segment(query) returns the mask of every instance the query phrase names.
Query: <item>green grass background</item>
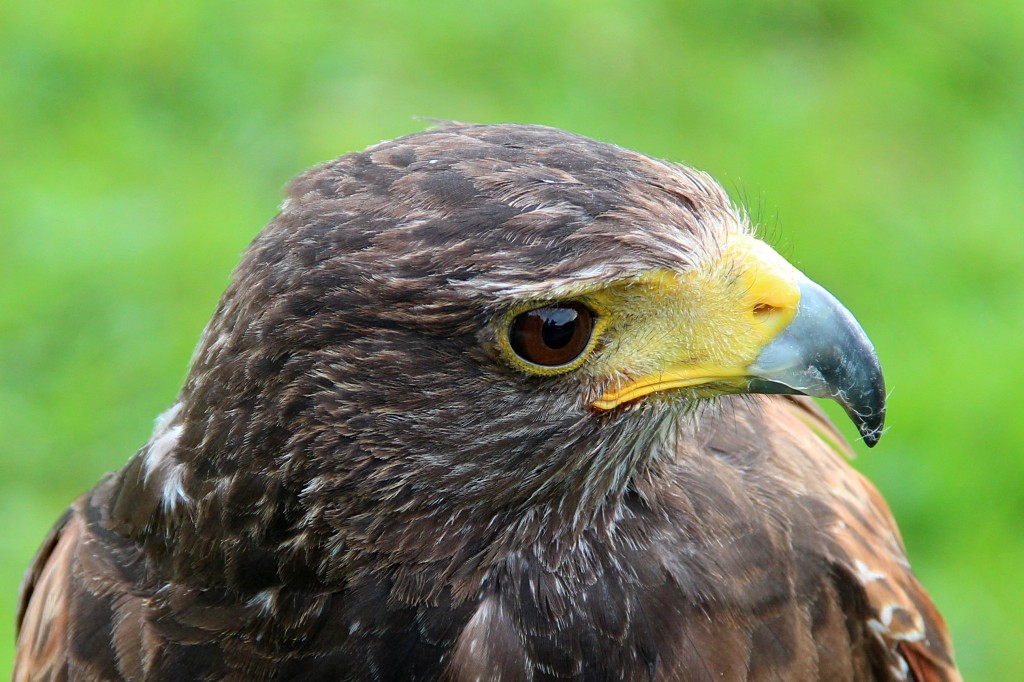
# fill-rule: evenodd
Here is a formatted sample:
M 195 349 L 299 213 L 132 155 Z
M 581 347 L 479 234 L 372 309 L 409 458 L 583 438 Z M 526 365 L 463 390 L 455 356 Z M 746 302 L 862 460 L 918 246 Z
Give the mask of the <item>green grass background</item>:
M 10 0 L 0 5 L 0 556 L 0 675 L 11 665 L 16 584 L 45 531 L 69 501 L 123 461 L 148 437 L 154 416 L 173 401 L 194 344 L 244 246 L 275 213 L 286 180 L 318 161 L 424 127 L 415 115 L 484 122 L 521 121 L 558 126 L 708 170 L 753 211 L 782 252 L 855 311 L 876 344 L 892 390 L 888 432 L 874 451 L 859 445 L 857 465 L 881 487 L 901 524 L 913 563 L 950 623 L 968 680 L 1024 680 L 1024 425 L 1018 409 L 1024 362 L 1024 2 L 889 0 L 638 2 L 520 0 L 516 2 L 105 2 Z

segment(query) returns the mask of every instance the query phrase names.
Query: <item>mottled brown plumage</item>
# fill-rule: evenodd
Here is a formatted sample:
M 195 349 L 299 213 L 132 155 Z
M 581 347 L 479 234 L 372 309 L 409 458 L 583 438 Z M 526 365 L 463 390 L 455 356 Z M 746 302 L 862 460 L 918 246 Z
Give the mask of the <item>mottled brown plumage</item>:
M 660 390 L 601 410 L 593 406 L 657 365 L 646 353 L 665 344 L 651 321 L 661 309 L 619 310 L 616 302 L 648 300 L 651 273 L 670 273 L 673 283 L 710 269 L 749 228 L 709 176 L 568 133 L 534 126 L 450 126 L 374 146 L 313 169 L 292 183 L 282 212 L 251 245 L 204 334 L 178 401 L 160 420 L 152 438 L 126 465 L 76 502 L 44 543 L 24 583 L 15 680 L 900 680 L 958 680 L 944 624 L 909 568 L 896 527 L 879 493 L 846 463 L 843 439 L 807 398 L 735 394 L 734 388 Z M 590 354 L 573 370 L 531 371 L 509 357 L 502 340 L 510 314 L 527 307 L 590 296 L 610 301 Z M 686 351 L 719 357 L 714 331 Z M 864 416 L 854 404 L 851 413 L 880 429 L 882 414 Z

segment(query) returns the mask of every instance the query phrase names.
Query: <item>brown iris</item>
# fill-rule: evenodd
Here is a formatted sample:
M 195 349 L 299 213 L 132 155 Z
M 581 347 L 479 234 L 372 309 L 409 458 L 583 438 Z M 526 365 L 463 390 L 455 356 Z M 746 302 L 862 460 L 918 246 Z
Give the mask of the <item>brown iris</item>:
M 513 320 L 509 334 L 510 347 L 522 359 L 537 365 L 552 367 L 568 364 L 577 358 L 588 346 L 593 330 L 593 313 L 580 303 L 566 303 L 539 308 L 520 314 Z

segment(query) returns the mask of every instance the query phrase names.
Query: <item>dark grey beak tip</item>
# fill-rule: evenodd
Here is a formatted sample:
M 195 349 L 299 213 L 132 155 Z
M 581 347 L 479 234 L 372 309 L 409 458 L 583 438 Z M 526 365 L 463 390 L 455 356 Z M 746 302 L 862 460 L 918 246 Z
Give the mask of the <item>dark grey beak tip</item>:
M 867 416 L 859 415 L 854 412 L 854 410 L 848 408 L 847 412 L 856 425 L 864 443 L 869 447 L 874 447 L 878 442 L 883 434 L 884 428 L 885 410 L 883 405 L 881 410 Z
M 839 355 L 843 359 L 830 369 L 834 387 L 842 387 L 831 397 L 841 404 L 858 429 L 862 439 L 868 447 L 873 447 L 880 439 L 884 431 L 887 397 L 884 379 L 878 359 L 870 342 L 859 327 L 852 327 L 848 343 Z

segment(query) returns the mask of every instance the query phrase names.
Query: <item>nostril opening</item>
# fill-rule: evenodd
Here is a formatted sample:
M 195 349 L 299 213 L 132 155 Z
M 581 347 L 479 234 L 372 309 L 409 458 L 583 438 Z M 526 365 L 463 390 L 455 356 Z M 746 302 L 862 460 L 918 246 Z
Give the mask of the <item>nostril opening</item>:
M 769 304 L 763 303 L 757 303 L 753 308 L 753 314 L 758 317 L 768 316 L 776 310 L 775 306 Z

